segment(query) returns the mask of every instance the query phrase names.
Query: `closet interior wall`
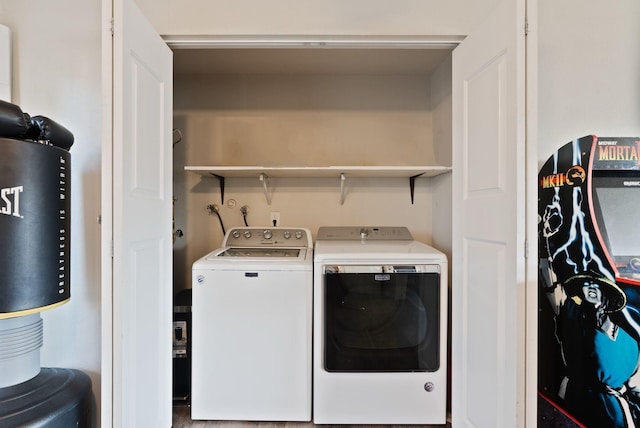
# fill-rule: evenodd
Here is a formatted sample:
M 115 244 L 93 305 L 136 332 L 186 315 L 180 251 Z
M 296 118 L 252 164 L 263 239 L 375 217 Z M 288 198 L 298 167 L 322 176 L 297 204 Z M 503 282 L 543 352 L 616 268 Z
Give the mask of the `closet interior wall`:
M 320 226 L 360 225 L 407 226 L 418 240 L 437 247 L 450 256 L 451 240 L 451 173 L 416 179 L 413 204 L 408 177 L 346 177 L 344 200 L 341 205 L 341 177 L 269 177 L 267 196 L 258 174 L 225 179 L 223 201 L 219 179 L 185 170 L 185 166 L 255 166 L 278 167 L 375 166 L 406 167 L 416 165 L 451 166 L 451 51 L 437 49 L 174 49 L 174 128 L 180 129 L 181 139 L 174 147 L 173 181 L 175 204 L 175 225 L 184 233 L 174 243 L 174 292 L 191 286 L 191 263 L 221 245 L 223 234 L 219 219 L 206 208 L 215 204 L 225 228 L 245 225 L 240 207 L 247 206 L 247 223 L 252 226 L 270 227 L 271 213 L 279 213 L 281 226 L 308 227 L 314 234 Z

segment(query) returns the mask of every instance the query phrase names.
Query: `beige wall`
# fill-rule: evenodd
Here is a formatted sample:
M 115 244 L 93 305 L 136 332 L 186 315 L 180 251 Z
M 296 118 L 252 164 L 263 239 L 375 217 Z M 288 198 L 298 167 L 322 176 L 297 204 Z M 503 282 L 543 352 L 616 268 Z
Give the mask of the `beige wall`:
M 332 178 L 271 178 L 269 184 L 271 206 L 267 203 L 260 178 L 227 178 L 225 192 L 225 205 L 221 203 L 218 179 L 183 171 L 185 165 L 196 166 L 220 165 L 241 166 L 416 166 L 451 166 L 450 57 L 446 58 L 435 83 L 430 75 L 374 75 L 337 75 L 295 74 L 257 75 L 251 74 L 178 76 L 174 77 L 174 126 L 182 131 L 183 140 L 174 146 L 174 185 L 176 226 L 185 233 L 174 245 L 175 290 L 191 287 L 191 266 L 198 258 L 220 246 L 223 236 L 218 218 L 209 214 L 206 209 L 207 204 L 217 204 L 226 229 L 244 225 L 239 209 L 246 204 L 249 208 L 248 222 L 250 226 L 269 227 L 270 212 L 280 212 L 282 226 L 310 228 L 315 237 L 318 227 L 343 225 L 407 226 L 418 240 L 434 245 L 442 244 L 449 253 L 451 237 L 450 176 L 418 179 L 412 205 L 408 178 L 347 178 L 345 204 L 340 204 L 340 176 Z M 434 144 L 435 129 L 444 141 Z M 439 93 L 436 101 L 431 95 L 432 89 Z M 445 122 L 434 125 L 434 116 Z M 233 207 L 227 204 L 230 198 L 236 202 Z M 438 163 L 438 158 L 450 163 Z
M 6 101 L 10 101 L 11 99 L 11 32 L 9 28 L 3 25 L 0 25 L 0 99 Z
M 140 7 L 145 12 L 159 32 L 164 35 L 186 34 L 191 35 L 213 34 L 218 35 L 401 35 L 465 35 L 498 4 L 500 0 L 460 0 L 438 1 L 412 0 L 274 0 L 269 1 L 241 0 L 136 0 Z
M 559 147 L 572 140 L 590 134 L 602 136 L 640 136 L 640 50 L 638 46 L 640 30 L 637 20 L 640 15 L 640 2 L 633 0 L 623 0 L 603 3 L 596 0 L 565 0 L 560 8 L 558 2 L 550 0 L 538 0 L 540 17 L 539 36 L 539 143 L 538 150 L 540 165 Z

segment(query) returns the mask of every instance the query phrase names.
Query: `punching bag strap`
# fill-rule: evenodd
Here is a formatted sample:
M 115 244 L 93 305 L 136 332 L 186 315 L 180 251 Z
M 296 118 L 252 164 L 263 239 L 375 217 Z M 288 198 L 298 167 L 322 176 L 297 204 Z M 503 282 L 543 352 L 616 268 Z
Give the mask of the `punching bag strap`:
M 21 109 L 16 105 L 0 100 L 0 137 L 15 139 L 22 139 L 26 138 L 31 126 L 31 119 L 28 114 L 23 113 Z
M 67 129 L 53 120 L 43 116 L 33 116 L 32 121 L 39 131 L 38 140 L 42 140 L 50 142 L 53 145 L 68 150 L 72 145 L 74 141 L 74 135 Z
M 74 141 L 74 135 L 67 129 L 53 120 L 43 116 L 38 116 L 30 117 L 29 114 L 23 112 L 19 106 L 0 100 L 0 137 L 5 138 L 24 140 L 41 141 L 68 150 L 72 145 Z

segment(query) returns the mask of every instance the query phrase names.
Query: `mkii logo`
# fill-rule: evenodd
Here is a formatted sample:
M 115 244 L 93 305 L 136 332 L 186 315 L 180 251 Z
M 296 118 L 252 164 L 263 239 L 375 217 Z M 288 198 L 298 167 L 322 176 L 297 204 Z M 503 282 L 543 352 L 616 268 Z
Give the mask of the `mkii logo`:
M 546 188 L 566 186 L 578 186 L 585 182 L 586 177 L 586 173 L 583 167 L 579 165 L 574 165 L 565 172 L 543 176 L 540 180 L 540 185 L 542 188 Z

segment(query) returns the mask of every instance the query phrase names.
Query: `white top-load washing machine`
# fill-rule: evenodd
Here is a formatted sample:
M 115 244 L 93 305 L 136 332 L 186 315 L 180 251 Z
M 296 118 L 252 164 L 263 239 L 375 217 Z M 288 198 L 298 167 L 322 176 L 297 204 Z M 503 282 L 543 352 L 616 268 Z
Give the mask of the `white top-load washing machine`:
M 191 417 L 197 420 L 311 421 L 312 295 L 313 246 L 309 229 L 280 227 L 266 228 L 245 227 L 230 229 L 226 234 L 221 248 L 208 254 L 193 264 L 192 305 L 192 366 Z
M 313 419 L 316 424 L 445 424 L 447 388 L 447 259 L 445 254 L 423 243 L 415 241 L 406 227 L 321 227 L 318 232 L 314 252 L 314 306 Z

